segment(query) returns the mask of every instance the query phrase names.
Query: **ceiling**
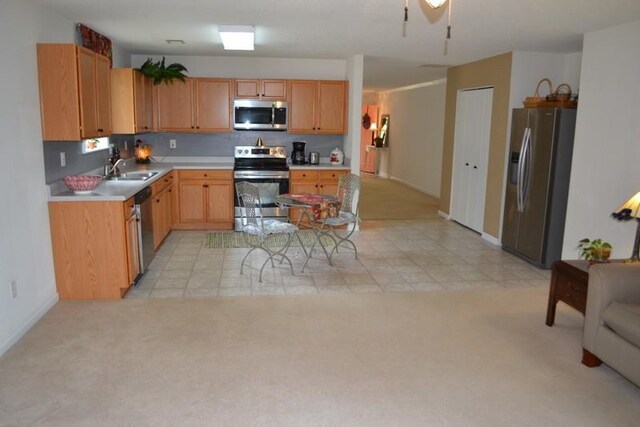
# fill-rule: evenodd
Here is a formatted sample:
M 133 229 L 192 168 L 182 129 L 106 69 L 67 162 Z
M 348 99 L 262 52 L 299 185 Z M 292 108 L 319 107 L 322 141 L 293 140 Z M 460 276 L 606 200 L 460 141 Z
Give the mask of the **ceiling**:
M 433 11 L 421 0 L 409 0 L 409 22 L 403 24 L 404 0 L 332 0 L 312 1 L 288 0 L 34 0 L 51 8 L 72 21 L 85 24 L 111 38 L 114 43 L 132 53 L 149 54 L 345 59 L 357 54 L 364 55 L 364 90 L 383 90 L 432 80 L 445 77 L 447 65 L 458 65 L 513 50 L 568 53 L 580 51 L 583 33 L 640 19 L 640 0 L 452 0 L 452 39 L 446 42 L 447 6 Z M 256 50 L 252 53 L 223 51 L 217 27 L 221 25 L 254 25 L 256 29 Z M 185 45 L 168 45 L 166 39 L 182 39 Z

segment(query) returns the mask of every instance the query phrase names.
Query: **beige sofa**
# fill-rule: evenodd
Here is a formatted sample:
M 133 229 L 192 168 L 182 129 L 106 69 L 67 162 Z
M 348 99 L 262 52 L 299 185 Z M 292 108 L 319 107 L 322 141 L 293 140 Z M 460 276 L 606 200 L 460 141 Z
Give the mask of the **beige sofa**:
M 594 265 L 590 268 L 583 340 L 583 364 L 591 367 L 598 366 L 602 361 L 640 387 L 640 264 L 611 263 Z

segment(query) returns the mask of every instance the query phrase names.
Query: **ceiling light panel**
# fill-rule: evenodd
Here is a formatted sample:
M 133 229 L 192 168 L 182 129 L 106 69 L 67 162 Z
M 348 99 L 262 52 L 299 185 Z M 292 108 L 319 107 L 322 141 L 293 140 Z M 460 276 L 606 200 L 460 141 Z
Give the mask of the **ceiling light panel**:
M 252 26 L 226 25 L 220 25 L 219 31 L 223 44 L 225 50 L 254 50 L 254 34 L 255 28 Z

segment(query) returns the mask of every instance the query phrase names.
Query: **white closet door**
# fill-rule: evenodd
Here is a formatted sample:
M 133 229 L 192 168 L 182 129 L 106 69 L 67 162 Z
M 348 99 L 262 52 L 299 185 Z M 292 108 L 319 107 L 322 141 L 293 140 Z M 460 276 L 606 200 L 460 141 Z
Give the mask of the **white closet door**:
M 482 232 L 483 228 L 489 148 L 490 142 L 491 115 L 493 92 L 493 88 L 478 89 L 459 91 L 457 97 L 454 145 L 454 158 L 452 182 L 451 209 L 451 218 L 476 231 Z

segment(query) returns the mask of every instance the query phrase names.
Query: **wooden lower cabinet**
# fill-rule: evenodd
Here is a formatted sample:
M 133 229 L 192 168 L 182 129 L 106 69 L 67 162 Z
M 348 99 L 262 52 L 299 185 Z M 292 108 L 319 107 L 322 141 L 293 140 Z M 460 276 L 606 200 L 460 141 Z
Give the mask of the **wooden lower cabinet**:
M 224 170 L 180 170 L 179 175 L 178 214 L 178 223 L 174 228 L 189 229 L 233 229 L 233 172 Z
M 316 170 L 295 170 L 290 172 L 290 192 L 297 194 L 301 193 L 322 194 L 329 194 L 333 195 L 337 194 L 338 184 L 340 177 L 350 172 L 346 170 L 324 169 L 318 169 Z M 290 209 L 290 220 L 295 223 L 300 217 L 300 209 Z
M 138 218 L 133 210 L 134 204 L 134 199 L 131 198 L 124 203 L 125 229 L 125 236 L 127 252 L 127 260 L 128 282 L 129 284 L 133 284 L 141 271 L 140 259 L 139 255 L 140 243 L 138 233 Z
M 174 177 L 174 172 L 171 172 L 157 181 L 152 186 L 152 198 L 153 196 L 152 206 L 154 249 L 157 250 L 173 227 L 174 223 L 174 215 L 173 211 L 174 201 L 174 187 L 173 183 Z
M 129 213 L 133 200 L 129 199 L 125 202 L 111 201 L 97 202 L 49 202 L 49 208 L 52 243 L 57 290 L 61 299 L 69 300 L 88 299 L 117 299 L 122 298 L 137 275 L 140 267 L 134 259 L 137 247 L 137 232 L 133 233 L 135 224 L 131 220 Z

